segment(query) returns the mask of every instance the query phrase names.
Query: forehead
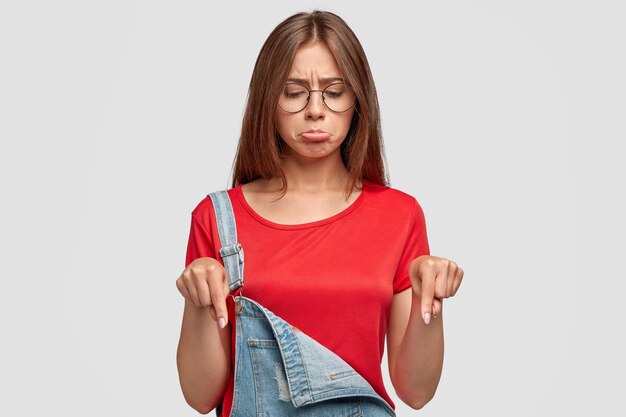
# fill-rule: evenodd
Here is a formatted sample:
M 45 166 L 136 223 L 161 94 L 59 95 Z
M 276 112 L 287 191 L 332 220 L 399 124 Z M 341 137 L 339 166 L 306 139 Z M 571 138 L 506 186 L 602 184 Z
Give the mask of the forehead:
M 289 74 L 290 78 L 312 79 L 338 77 L 342 76 L 337 63 L 329 48 L 323 42 L 301 46 L 296 53 Z

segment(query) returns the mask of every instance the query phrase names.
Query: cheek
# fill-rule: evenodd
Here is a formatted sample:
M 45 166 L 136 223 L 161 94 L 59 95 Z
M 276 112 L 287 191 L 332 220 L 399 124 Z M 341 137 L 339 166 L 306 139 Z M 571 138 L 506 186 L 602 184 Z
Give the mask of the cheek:
M 275 122 L 277 131 L 283 136 L 289 132 L 290 130 L 290 124 L 289 122 L 284 116 L 280 115 L 275 118 Z
M 279 135 L 284 141 L 291 142 L 298 139 L 295 138 L 297 129 L 298 130 L 293 121 L 287 118 L 283 117 L 276 118 L 276 129 Z
M 342 124 L 343 130 L 348 131 L 352 122 L 354 111 L 347 112 L 348 114 L 343 115 L 346 117 L 342 118 Z
M 284 130 L 285 122 L 284 118 L 277 110 L 274 116 L 274 122 L 276 129 L 280 132 Z

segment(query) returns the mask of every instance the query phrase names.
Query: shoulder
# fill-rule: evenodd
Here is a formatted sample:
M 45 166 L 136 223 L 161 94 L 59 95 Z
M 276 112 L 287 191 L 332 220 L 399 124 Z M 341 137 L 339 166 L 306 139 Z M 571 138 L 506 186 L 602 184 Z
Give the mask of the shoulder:
M 404 216 L 412 214 L 414 210 L 421 210 L 420 204 L 416 198 L 409 193 L 393 187 L 379 184 L 364 180 L 369 195 L 370 203 L 373 204 L 382 209 L 388 210 L 392 212 L 398 213 Z
M 192 216 L 198 221 L 199 221 L 205 225 L 209 225 L 214 222 L 210 219 L 215 219 L 215 211 L 212 199 L 209 195 L 211 193 L 207 193 L 195 206 L 192 210 Z M 226 190 L 232 202 L 236 197 L 235 188 L 231 188 Z

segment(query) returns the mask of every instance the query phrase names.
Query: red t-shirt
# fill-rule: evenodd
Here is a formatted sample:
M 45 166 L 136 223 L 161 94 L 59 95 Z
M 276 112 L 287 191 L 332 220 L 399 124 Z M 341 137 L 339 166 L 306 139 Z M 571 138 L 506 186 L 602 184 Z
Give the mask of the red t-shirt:
M 289 225 L 275 223 L 259 216 L 246 201 L 241 190 L 242 184 L 228 190 L 236 221 L 238 239 L 244 250 L 244 282 L 243 295 L 258 302 L 338 355 L 366 379 L 374 389 L 395 411 L 395 405 L 385 390 L 381 367 L 390 304 L 394 294 L 411 287 L 408 272 L 409 263 L 418 256 L 430 254 L 423 211 L 417 200 L 407 193 L 363 179 L 363 190 L 349 207 L 328 218 L 303 224 Z M 185 265 L 200 257 L 213 257 L 223 264 L 219 251 L 219 235 L 211 199 L 207 195 L 193 211 Z M 235 347 L 235 318 L 232 297 L 228 297 L 229 322 L 232 326 L 231 364 L 234 373 Z M 234 377 L 232 373 L 223 402 L 223 417 L 229 417 L 232 403 Z

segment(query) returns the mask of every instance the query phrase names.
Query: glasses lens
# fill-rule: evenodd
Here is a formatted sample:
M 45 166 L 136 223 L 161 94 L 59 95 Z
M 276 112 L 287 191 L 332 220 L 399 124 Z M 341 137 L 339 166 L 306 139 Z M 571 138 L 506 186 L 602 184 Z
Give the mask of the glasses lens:
M 279 99 L 279 106 L 284 110 L 290 112 L 297 112 L 301 110 L 306 106 L 307 102 L 308 94 L 308 90 L 304 86 L 297 84 L 286 84 L 282 93 Z
M 324 92 L 324 99 L 327 106 L 332 110 L 336 112 L 343 112 L 349 109 L 354 103 L 355 99 L 355 95 L 352 88 L 348 84 L 342 83 L 328 85 Z
M 324 92 L 324 101 L 331 110 L 337 112 L 343 112 L 348 110 L 355 103 L 355 95 L 352 88 L 348 84 L 342 83 L 336 83 L 327 86 Z M 278 103 L 283 110 L 290 112 L 298 112 L 306 107 L 309 92 L 305 86 L 293 83 L 287 83 L 284 88 Z

